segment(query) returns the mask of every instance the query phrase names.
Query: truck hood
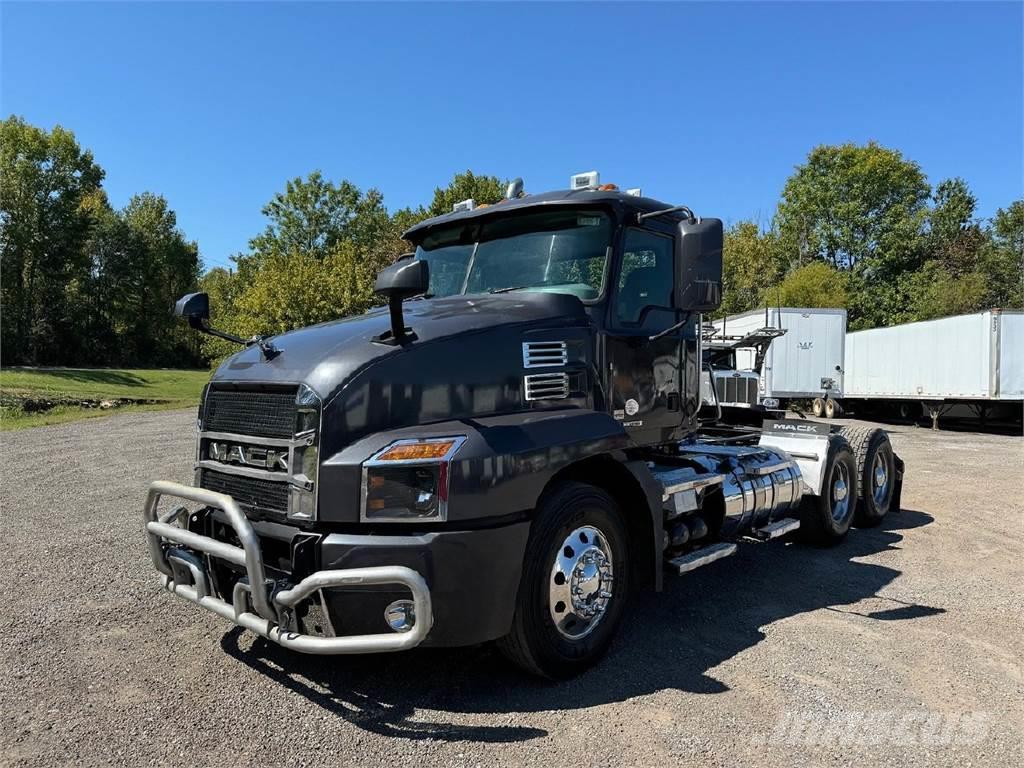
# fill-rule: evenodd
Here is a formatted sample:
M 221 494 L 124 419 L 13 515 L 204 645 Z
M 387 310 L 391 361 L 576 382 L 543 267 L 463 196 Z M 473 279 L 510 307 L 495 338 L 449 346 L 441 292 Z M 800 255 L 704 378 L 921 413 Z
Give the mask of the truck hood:
M 503 294 L 462 296 L 408 301 L 404 305 L 405 324 L 415 333 L 415 339 L 395 346 L 373 340 L 391 328 L 387 308 L 374 309 L 363 315 L 320 324 L 274 337 L 273 342 L 281 353 L 268 361 L 254 345 L 228 358 L 213 375 L 213 383 L 305 383 L 319 395 L 324 406 L 324 428 L 345 442 L 372 431 L 449 418 L 460 418 L 522 408 L 522 342 L 550 328 L 554 338 L 564 338 L 568 333 L 557 329 L 576 328 L 570 335 L 578 339 L 589 320 L 581 300 L 566 294 L 520 291 Z

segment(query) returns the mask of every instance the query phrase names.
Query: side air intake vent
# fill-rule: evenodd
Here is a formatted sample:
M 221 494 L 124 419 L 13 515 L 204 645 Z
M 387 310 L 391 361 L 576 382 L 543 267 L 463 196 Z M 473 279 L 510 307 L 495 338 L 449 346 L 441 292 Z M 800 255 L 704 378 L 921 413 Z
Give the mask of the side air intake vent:
M 569 381 L 567 373 L 537 373 L 524 376 L 525 396 L 527 401 L 550 399 L 563 399 L 569 396 Z
M 524 368 L 531 368 L 561 366 L 566 364 L 568 360 L 567 345 L 565 341 L 546 341 L 542 342 L 526 342 L 522 344 Z

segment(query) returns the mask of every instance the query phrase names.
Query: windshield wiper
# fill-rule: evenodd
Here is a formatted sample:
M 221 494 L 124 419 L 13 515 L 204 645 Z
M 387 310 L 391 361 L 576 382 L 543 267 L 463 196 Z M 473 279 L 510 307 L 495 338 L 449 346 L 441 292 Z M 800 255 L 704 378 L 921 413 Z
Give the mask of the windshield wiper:
M 501 288 L 496 289 L 492 289 L 487 292 L 490 294 L 496 294 L 509 292 L 517 290 L 521 290 L 530 287 L 526 285 L 521 285 L 519 286 L 512 286 Z

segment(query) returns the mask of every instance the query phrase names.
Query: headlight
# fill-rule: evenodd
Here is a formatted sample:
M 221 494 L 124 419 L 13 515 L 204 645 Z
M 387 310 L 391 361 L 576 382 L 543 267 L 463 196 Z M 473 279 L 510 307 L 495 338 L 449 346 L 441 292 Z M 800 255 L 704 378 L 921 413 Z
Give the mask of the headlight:
M 300 384 L 296 398 L 296 420 L 294 441 L 289 466 L 292 484 L 289 491 L 288 518 L 298 520 L 313 520 L 316 515 L 317 480 L 318 476 L 321 403 L 316 393 L 305 384 Z
M 397 441 L 376 454 L 363 464 L 363 479 L 362 520 L 368 522 L 412 522 L 421 521 L 438 522 L 446 519 L 448 496 L 450 461 L 466 438 L 456 437 Z

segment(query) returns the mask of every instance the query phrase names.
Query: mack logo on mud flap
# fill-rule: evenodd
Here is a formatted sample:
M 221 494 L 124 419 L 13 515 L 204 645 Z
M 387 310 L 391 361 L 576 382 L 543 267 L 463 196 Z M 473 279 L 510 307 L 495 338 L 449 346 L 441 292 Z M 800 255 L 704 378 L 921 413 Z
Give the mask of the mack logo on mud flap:
M 277 449 L 252 446 L 246 446 L 224 442 L 211 441 L 208 445 L 208 458 L 222 463 L 237 464 L 268 469 L 274 471 L 287 471 L 288 453 L 286 449 Z
M 802 422 L 791 420 L 781 420 L 779 421 L 766 421 L 764 424 L 764 430 L 769 432 L 785 434 L 789 434 L 795 436 L 804 436 L 827 435 L 830 431 L 829 425 L 815 422 Z

